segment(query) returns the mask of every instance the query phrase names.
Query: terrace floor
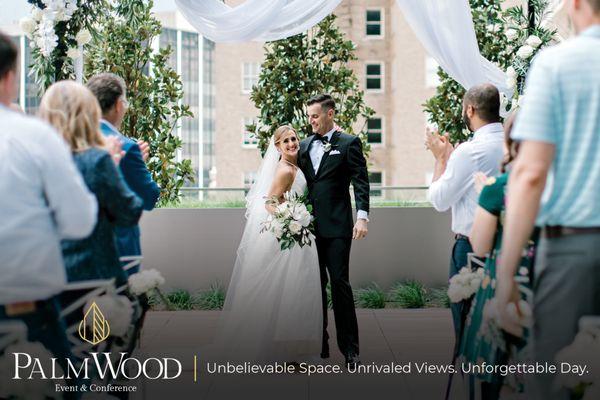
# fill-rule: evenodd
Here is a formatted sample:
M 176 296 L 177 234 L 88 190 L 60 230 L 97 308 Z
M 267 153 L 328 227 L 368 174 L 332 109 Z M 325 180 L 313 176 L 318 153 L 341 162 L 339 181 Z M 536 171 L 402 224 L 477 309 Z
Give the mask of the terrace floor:
M 224 375 L 208 374 L 202 362 L 203 353 L 213 340 L 219 317 L 219 311 L 206 311 L 150 312 L 147 317 L 137 357 L 174 357 L 183 363 L 183 372 L 178 379 L 171 381 L 145 380 L 138 383 L 138 391 L 130 398 L 149 399 L 163 399 L 171 397 L 205 400 L 224 399 L 291 399 L 314 400 L 392 398 L 413 399 L 443 399 L 448 375 L 444 373 L 417 373 L 416 365 L 425 362 L 431 365 L 445 365 L 450 363 L 454 339 L 450 311 L 446 309 L 383 309 L 379 310 L 357 309 L 361 344 L 361 358 L 364 365 L 388 365 L 392 363 L 411 366 L 410 373 L 383 374 L 379 373 L 353 374 L 346 372 L 339 374 L 286 374 Z M 454 375 L 454 383 L 452 398 L 465 398 L 465 384 L 460 373 Z M 338 364 L 343 367 L 343 359 L 335 347 L 333 339 L 331 359 L 323 360 L 322 366 Z M 194 380 L 194 356 L 196 356 L 198 369 Z M 334 326 L 330 326 L 330 337 L 335 338 Z M 332 313 L 329 320 L 333 321 Z

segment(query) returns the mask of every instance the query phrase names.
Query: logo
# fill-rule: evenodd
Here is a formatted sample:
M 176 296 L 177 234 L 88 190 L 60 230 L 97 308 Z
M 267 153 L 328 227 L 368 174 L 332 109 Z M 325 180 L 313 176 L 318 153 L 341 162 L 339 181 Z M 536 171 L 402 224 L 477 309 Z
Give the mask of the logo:
M 102 312 L 94 301 L 90 306 L 79 325 L 78 331 L 80 338 L 93 345 L 96 345 L 107 339 L 110 333 L 110 327 Z

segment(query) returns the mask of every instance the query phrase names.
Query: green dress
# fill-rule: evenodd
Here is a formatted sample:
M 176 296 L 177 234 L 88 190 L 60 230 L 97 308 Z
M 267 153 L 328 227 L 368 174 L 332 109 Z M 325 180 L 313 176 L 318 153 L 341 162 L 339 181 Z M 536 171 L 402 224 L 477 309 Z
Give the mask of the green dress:
M 505 194 L 508 178 L 508 172 L 498 177 L 489 179 L 482 191 L 479 200 L 479 206 L 498 218 L 493 250 L 486 260 L 482 282 L 474 297 L 469 314 L 466 321 L 466 327 L 461 342 L 460 354 L 465 363 L 480 364 L 484 362 L 488 365 L 505 364 L 509 358 L 518 359 L 518 351 L 524 347 L 529 333 L 527 328 L 522 338 L 516 338 L 505 333 L 499 328 L 493 319 L 484 318 L 484 310 L 495 294 L 496 280 L 496 262 L 501 248 L 505 209 Z M 517 270 L 515 279 L 518 283 L 522 298 L 531 304 L 531 277 L 533 273 L 533 268 L 537 233 L 534 233 L 533 238 L 528 243 L 524 250 L 520 266 Z M 476 374 L 477 378 L 487 382 L 496 383 L 501 382 L 501 375 L 490 373 Z

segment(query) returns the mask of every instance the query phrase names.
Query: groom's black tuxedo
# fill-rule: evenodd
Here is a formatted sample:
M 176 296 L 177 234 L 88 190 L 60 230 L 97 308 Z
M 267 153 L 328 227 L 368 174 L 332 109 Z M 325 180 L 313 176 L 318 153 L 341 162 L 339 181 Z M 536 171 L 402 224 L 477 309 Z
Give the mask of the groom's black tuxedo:
M 327 327 L 327 301 L 326 288 L 328 280 L 328 271 L 331 282 L 331 292 L 336 325 L 338 348 L 347 357 L 359 354 L 358 328 L 352 291 L 349 281 L 349 263 L 353 225 L 353 221 L 349 186 L 351 182 L 354 189 L 356 208 L 369 212 L 369 187 L 368 174 L 360 138 L 336 130 L 331 137 L 329 150 L 324 153 L 316 173 L 310 155 L 311 146 L 321 146 L 320 142 L 315 143 L 316 134 L 303 140 L 300 145 L 298 163 L 307 179 L 310 200 L 315 218 L 316 242 L 319 258 L 323 303 L 323 356 L 329 355 Z
M 362 152 L 362 145 L 360 139 L 356 136 L 336 131 L 330 139 L 331 148 L 330 152 L 325 152 L 316 174 L 310 156 L 309 151 L 316 135 L 311 136 L 301 142 L 298 163 L 306 177 L 309 191 L 309 198 L 313 206 L 317 236 L 325 238 L 351 238 L 353 226 L 352 211 L 349 187 L 351 182 L 354 190 L 356 209 L 369 212 L 369 185 L 366 161 Z

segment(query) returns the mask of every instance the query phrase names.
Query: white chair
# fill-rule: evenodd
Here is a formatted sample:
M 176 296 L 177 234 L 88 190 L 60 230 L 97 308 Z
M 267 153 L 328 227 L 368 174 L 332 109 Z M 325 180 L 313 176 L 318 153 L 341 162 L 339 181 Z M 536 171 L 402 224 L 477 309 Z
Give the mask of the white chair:
M 25 323 L 21 321 L 15 320 L 8 320 L 6 321 L 0 321 L 0 355 L 2 355 L 7 347 L 15 343 L 22 342 L 26 342 L 27 340 L 28 329 Z

